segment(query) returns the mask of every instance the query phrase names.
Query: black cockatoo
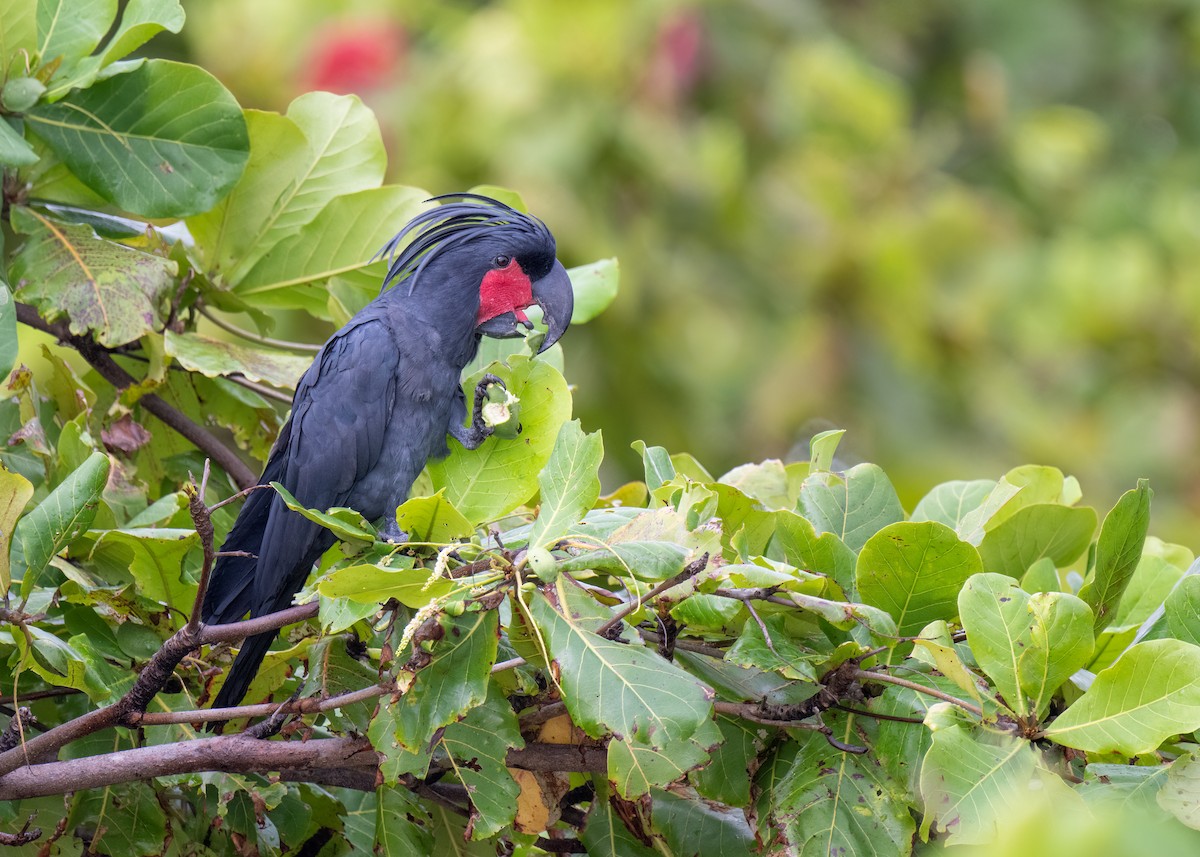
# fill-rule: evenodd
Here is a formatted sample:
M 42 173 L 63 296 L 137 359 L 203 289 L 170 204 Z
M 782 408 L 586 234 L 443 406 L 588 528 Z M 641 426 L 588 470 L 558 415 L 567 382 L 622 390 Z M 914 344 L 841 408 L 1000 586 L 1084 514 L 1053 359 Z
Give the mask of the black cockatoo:
M 466 427 L 466 398 L 460 385 L 463 369 L 475 356 L 481 336 L 513 337 L 530 324 L 523 309 L 539 303 L 548 329 L 540 350 L 548 348 L 564 333 L 572 317 L 573 293 L 566 271 L 556 258 L 555 238 L 541 221 L 485 196 L 458 194 L 435 198 L 444 204 L 416 216 L 383 250 L 392 261 L 380 295 L 330 338 L 297 385 L 290 415 L 271 453 L 259 483 L 280 482 L 307 508 L 352 507 L 369 520 L 385 517 L 384 537 L 400 538 L 394 514 L 428 459 L 448 454 L 447 435 L 473 450 L 491 434 L 479 417 L 481 390 L 476 391 L 473 423 Z M 272 489 L 251 492 L 221 550 L 249 555 L 218 557 L 201 611 L 204 623 L 221 624 L 288 608 L 317 560 L 336 540 L 332 533 L 289 509 Z M 213 706 L 233 706 L 241 701 L 277 632 L 269 632 L 246 639 Z

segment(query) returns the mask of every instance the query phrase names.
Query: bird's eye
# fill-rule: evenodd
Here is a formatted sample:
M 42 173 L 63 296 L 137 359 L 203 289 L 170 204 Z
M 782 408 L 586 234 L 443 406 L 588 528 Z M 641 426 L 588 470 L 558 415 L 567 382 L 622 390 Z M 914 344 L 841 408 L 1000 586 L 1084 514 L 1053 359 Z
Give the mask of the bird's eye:
M 511 258 L 506 255 L 503 254 L 495 256 L 492 262 L 493 267 L 500 269 L 506 268 L 511 262 Z

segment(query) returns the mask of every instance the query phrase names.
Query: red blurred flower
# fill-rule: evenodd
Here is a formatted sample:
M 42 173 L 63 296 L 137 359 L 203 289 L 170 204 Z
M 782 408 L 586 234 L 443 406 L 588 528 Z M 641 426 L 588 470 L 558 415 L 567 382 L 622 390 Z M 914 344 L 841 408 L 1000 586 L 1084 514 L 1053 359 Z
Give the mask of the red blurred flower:
M 303 88 L 328 91 L 341 94 L 356 93 L 379 88 L 394 83 L 399 76 L 405 49 L 404 29 L 394 22 L 381 20 L 358 20 L 343 22 L 322 28 L 315 35 L 308 59 L 303 65 L 300 74 Z

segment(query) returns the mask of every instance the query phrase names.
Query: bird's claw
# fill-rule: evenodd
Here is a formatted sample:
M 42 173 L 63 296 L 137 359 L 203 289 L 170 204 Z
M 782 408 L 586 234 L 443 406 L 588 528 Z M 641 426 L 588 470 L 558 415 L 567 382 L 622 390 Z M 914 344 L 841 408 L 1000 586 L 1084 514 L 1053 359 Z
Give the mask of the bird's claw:
M 475 386 L 472 416 L 472 431 L 485 440 L 493 433 L 494 429 L 485 423 L 483 417 L 483 408 L 487 400 L 489 389 L 492 385 L 497 385 L 504 390 L 508 390 L 505 383 L 500 377 L 487 372 Z
M 384 523 L 377 530 L 378 539 L 386 543 L 397 544 L 402 544 L 408 542 L 408 534 L 401 530 L 394 516 L 385 517 Z

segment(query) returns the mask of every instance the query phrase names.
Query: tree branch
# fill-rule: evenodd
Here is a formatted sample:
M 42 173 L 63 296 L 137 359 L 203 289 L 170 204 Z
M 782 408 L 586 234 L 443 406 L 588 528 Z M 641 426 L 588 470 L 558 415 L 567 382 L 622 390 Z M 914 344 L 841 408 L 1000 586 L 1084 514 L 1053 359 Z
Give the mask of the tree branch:
M 145 394 L 138 401 L 148 411 L 188 440 L 222 467 L 239 488 L 247 488 L 257 483 L 258 477 L 235 452 L 220 441 L 217 437 L 155 394 Z M 59 341 L 75 349 L 98 374 L 120 391 L 137 383 L 136 379 L 114 361 L 109 351 L 90 338 L 71 333 L 68 326 L 61 322 L 48 322 L 40 316 L 35 308 L 28 304 L 16 303 L 17 319 L 25 325 L 55 336 Z
M 643 598 L 633 600 L 624 606 L 594 632 L 600 636 L 605 636 L 627 616 L 665 591 L 684 582 L 702 572 L 707 566 L 709 555 L 706 551 L 701 557 L 686 565 L 684 569 L 672 577 L 659 583 Z
M 236 735 L 119 751 L 80 759 L 34 765 L 13 770 L 0 781 L 0 801 L 59 794 L 170 775 L 216 771 L 231 773 L 280 772 L 282 779 L 324 782 L 335 780 L 364 783 L 368 774 L 373 782 L 380 758 L 367 738 L 333 738 L 285 741 L 267 741 Z M 506 766 L 532 771 L 585 772 L 599 773 L 607 770 L 606 748 L 551 744 L 533 744 L 507 752 Z

